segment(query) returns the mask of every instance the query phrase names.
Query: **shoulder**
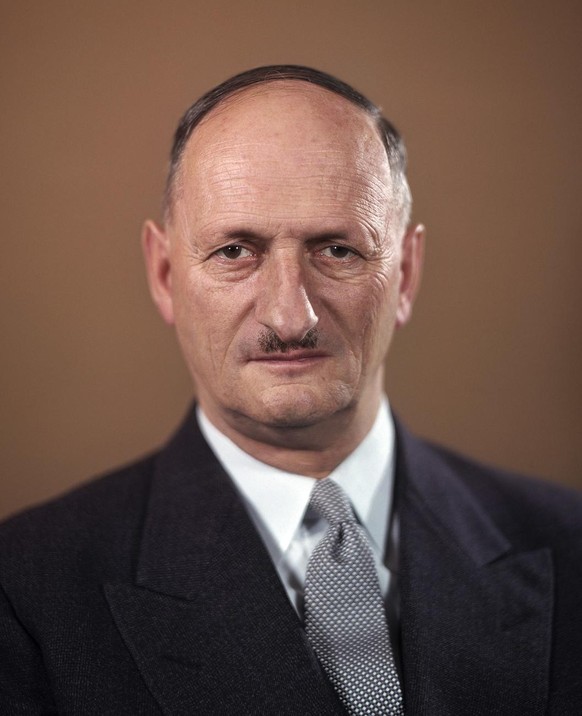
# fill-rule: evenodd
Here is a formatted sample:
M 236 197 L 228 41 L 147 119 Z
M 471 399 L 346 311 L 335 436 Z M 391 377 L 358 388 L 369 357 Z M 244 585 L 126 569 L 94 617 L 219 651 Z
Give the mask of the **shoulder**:
M 574 540 L 582 544 L 582 492 L 546 479 L 520 474 L 489 465 L 467 457 L 447 448 L 427 443 L 427 448 L 439 462 L 447 467 L 466 488 L 481 507 L 498 525 L 514 544 L 531 540 L 535 534 L 541 542 L 557 544 Z
M 445 447 L 413 436 L 399 424 L 397 428 L 398 444 L 397 460 L 404 464 L 403 471 L 413 486 L 430 499 L 444 492 L 454 496 L 462 493 L 478 506 L 479 511 L 488 515 L 514 544 L 535 542 L 556 544 L 565 541 L 582 543 L 582 492 L 547 480 L 519 474 L 483 463 Z
M 147 490 L 157 454 L 153 454 L 92 479 L 51 500 L 22 511 L 4 521 L 0 526 L 0 538 L 15 532 L 46 525 L 53 525 L 57 531 L 71 527 L 80 519 L 85 526 L 94 519 L 106 515 L 111 516 L 116 513 L 135 507 L 136 498 Z
M 136 462 L 94 479 L 53 500 L 26 510 L 10 518 L 0 525 L 0 577 L 5 588 L 9 588 L 11 579 L 28 582 L 43 582 L 43 576 L 53 575 L 76 568 L 80 571 L 102 568 L 132 551 L 136 533 L 143 518 L 156 455 L 151 455 Z

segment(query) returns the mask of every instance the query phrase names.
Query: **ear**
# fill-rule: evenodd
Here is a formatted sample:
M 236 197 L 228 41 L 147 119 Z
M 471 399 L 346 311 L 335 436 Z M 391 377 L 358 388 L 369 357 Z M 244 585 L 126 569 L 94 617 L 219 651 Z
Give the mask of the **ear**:
M 147 220 L 144 225 L 142 232 L 142 246 L 145 260 L 150 291 L 152 298 L 164 320 L 169 324 L 174 324 L 174 316 L 172 295 L 171 267 L 169 237 L 166 232 L 153 221 Z
M 396 316 L 396 327 L 403 327 L 411 317 L 413 304 L 419 288 L 421 279 L 424 251 L 425 227 L 420 224 L 409 226 L 403 239 L 401 258 L 399 298 Z

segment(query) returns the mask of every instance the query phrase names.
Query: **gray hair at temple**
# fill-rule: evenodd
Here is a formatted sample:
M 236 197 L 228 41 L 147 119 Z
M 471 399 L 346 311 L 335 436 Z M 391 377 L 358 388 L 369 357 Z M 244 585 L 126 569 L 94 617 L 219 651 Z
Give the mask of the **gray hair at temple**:
M 405 145 L 399 133 L 392 123 L 383 116 L 379 107 L 348 84 L 327 73 L 308 67 L 296 65 L 271 65 L 251 69 L 233 76 L 207 92 L 189 107 L 181 118 L 174 136 L 164 197 L 164 217 L 166 222 L 170 221 L 172 209 L 175 199 L 181 164 L 186 145 L 193 131 L 207 114 L 230 96 L 254 85 L 283 80 L 304 81 L 324 88 L 341 96 L 362 109 L 374 120 L 387 154 L 394 190 L 395 204 L 400 207 L 403 230 L 409 225 L 412 203 L 412 197 L 406 177 L 407 158 Z

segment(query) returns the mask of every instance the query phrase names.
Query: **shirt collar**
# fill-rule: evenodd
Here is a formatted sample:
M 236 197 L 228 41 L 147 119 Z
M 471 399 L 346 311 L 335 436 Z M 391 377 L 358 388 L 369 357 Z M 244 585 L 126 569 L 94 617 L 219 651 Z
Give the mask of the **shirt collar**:
M 285 553 L 296 531 L 302 522 L 316 479 L 280 470 L 257 460 L 237 446 L 211 423 L 199 406 L 197 416 L 202 433 L 240 493 L 272 556 L 276 558 Z M 394 465 L 394 426 L 387 399 L 384 397 L 371 430 L 360 444 L 328 477 L 340 485 L 350 500 L 357 516 L 382 555 L 384 550 L 391 506 Z

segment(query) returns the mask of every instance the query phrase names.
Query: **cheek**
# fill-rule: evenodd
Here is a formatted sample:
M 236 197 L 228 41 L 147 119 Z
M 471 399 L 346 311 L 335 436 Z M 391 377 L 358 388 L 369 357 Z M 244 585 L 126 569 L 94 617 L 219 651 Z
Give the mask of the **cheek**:
M 246 326 L 245 318 L 249 313 L 252 302 L 249 296 L 249 291 L 239 285 L 217 285 L 199 270 L 194 270 L 180 278 L 175 287 L 175 301 L 176 327 L 180 341 L 190 360 L 199 370 L 202 365 L 206 370 L 220 371 L 227 355 L 237 346 L 237 338 Z
M 342 283 L 323 297 L 334 322 L 341 327 L 344 337 L 351 346 L 352 352 L 357 354 L 368 353 L 379 342 L 384 342 L 387 333 L 391 335 L 395 319 L 398 291 L 396 283 L 396 272 L 386 270 L 370 271 L 363 280 Z

